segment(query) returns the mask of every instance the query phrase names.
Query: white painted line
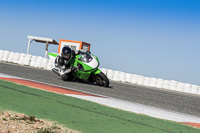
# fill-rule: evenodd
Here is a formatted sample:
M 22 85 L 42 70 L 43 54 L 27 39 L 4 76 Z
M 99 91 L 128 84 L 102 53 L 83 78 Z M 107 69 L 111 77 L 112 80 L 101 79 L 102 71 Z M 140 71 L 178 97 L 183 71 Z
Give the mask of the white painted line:
M 14 76 L 1 73 L 0 72 L 0 77 L 15 78 L 18 79 L 25 79 L 23 78 L 22 78 Z
M 123 100 L 121 100 L 113 98 L 105 98 L 89 96 L 74 95 L 70 94 L 65 94 L 65 95 L 74 97 L 90 101 L 94 102 L 108 106 L 119 109 L 136 113 L 143 114 L 153 117 L 162 119 L 174 121 L 179 122 L 189 122 L 200 123 L 200 117 L 190 115 L 176 112 L 174 112 L 162 109 L 154 107 L 141 104 L 131 102 Z
M 190 115 L 176 112 L 174 112 L 158 108 L 146 105 L 136 103 L 128 101 L 117 99 L 100 95 L 94 94 L 92 95 L 102 96 L 100 97 L 90 96 L 86 96 L 69 94 L 65 94 L 66 96 L 70 96 L 94 102 L 108 106 L 119 109 L 136 113 L 143 114 L 153 117 L 162 119 L 174 121 L 179 122 L 187 122 L 200 123 L 200 117 Z M 20 79 L 24 79 L 25 78 L 22 78 L 5 74 L 0 73 L 0 77 L 4 77 Z M 57 86 L 60 87 L 70 89 L 78 92 L 79 90 L 61 86 Z M 53 84 L 42 83 L 44 82 L 40 82 L 33 80 L 29 80 L 31 81 L 32 81 L 49 85 L 51 85 Z M 92 94 L 93 93 L 84 92 L 84 93 Z M 28 80 L 30 79 L 25 79 L 27 80 Z M 56 85 L 52 85 L 54 86 L 56 86 Z M 83 91 L 81 91 L 79 92 L 83 92 Z

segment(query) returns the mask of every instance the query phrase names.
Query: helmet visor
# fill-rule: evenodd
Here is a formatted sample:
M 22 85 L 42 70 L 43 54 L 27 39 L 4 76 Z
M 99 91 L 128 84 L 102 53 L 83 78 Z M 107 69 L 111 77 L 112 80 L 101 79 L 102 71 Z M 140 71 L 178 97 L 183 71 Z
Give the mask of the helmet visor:
M 64 58 L 69 59 L 71 55 L 70 53 L 66 53 L 68 54 L 64 55 Z

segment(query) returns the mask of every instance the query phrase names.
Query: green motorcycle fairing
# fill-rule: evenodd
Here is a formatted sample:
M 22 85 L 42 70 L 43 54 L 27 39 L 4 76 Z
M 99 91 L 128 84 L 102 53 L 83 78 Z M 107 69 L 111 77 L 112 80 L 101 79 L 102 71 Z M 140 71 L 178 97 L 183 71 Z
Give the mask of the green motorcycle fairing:
M 73 76 L 81 79 L 88 80 L 91 74 L 94 74 L 95 75 L 100 73 L 102 71 L 98 68 L 99 66 L 99 60 L 96 56 L 92 55 L 91 54 L 87 52 L 84 52 L 80 54 L 75 56 L 70 62 L 70 66 L 74 66 L 73 67 L 77 68 L 75 72 L 73 72 Z M 58 55 L 57 53 L 50 53 L 48 54 L 51 61 L 55 62 L 55 60 Z
M 99 62 L 98 58 L 88 53 L 83 53 L 80 55 L 76 55 L 70 62 L 70 66 L 72 66 L 76 67 L 78 71 L 76 71 L 73 75 L 78 78 L 87 80 L 90 77 L 91 73 L 96 75 L 97 74 L 98 74 L 102 71 L 98 69 L 99 63 Z

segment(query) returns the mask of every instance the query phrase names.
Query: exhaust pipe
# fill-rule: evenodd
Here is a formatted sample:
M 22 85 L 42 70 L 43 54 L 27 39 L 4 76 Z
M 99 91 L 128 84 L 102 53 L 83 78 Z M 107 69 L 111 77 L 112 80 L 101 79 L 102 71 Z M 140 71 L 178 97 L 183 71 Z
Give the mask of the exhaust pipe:
M 71 69 L 64 70 L 66 71 L 61 73 L 55 68 L 53 68 L 52 71 L 58 75 L 61 76 L 67 74 L 71 72 Z
M 70 67 L 69 69 L 65 70 L 63 74 L 61 75 L 63 75 L 67 74 L 71 72 L 71 71 Z

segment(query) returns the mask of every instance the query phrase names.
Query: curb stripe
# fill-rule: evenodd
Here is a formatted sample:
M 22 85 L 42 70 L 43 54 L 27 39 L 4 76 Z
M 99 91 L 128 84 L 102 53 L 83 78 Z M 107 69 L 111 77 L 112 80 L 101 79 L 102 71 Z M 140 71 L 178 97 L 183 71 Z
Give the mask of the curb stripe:
M 23 79 L 13 78 L 4 77 L 0 77 L 1 80 L 9 81 L 12 82 L 23 85 L 28 86 L 30 87 L 44 90 L 57 93 L 66 95 L 74 97 L 77 97 L 72 95 L 87 96 L 89 96 L 102 98 L 106 98 L 106 97 L 90 94 L 69 89 L 55 86 L 51 85 L 46 85 L 48 84 L 41 83 L 34 81 L 27 80 Z M 200 123 L 186 122 L 178 122 L 180 123 L 192 126 L 199 128 L 200 128 Z
M 200 128 L 200 123 L 196 123 L 188 122 L 181 122 L 181 123 L 192 126 Z
M 35 88 L 44 90 L 52 92 L 54 92 L 62 94 L 71 94 L 78 95 L 87 96 L 102 97 L 100 96 L 86 93 L 73 90 L 68 89 L 66 88 L 58 87 L 51 85 L 47 85 L 45 84 L 32 81 L 21 79 L 12 78 L 0 77 L 0 79 L 13 82 L 19 84 Z

